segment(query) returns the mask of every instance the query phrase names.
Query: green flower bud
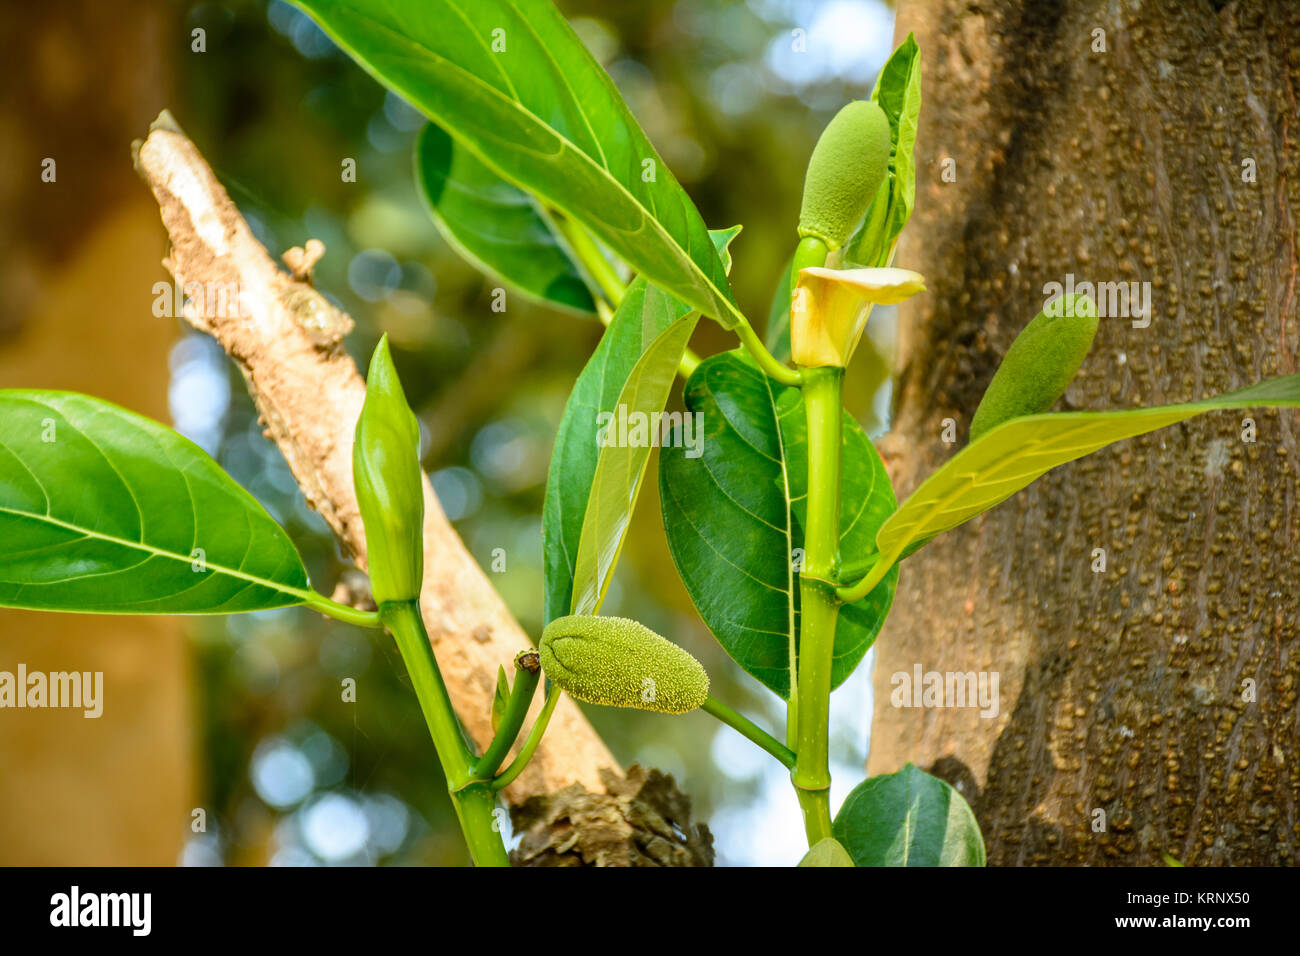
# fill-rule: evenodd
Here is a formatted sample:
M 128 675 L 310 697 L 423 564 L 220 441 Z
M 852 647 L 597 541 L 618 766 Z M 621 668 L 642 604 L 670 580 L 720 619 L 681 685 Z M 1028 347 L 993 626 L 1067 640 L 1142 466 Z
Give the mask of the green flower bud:
M 375 349 L 368 372 L 366 397 L 356 428 L 353 456 L 354 485 L 364 525 L 371 587 L 376 604 L 413 600 L 419 597 L 423 570 L 423 526 L 424 506 L 422 475 L 418 457 L 419 427 L 408 405 L 392 361 L 386 335 Z
M 579 700 L 605 706 L 626 707 L 665 713 L 685 713 L 702 705 L 708 696 L 709 679 L 701 664 L 687 652 L 632 619 L 575 615 L 558 618 L 545 627 L 539 647 L 543 672 L 556 685 Z
M 889 120 L 878 105 L 870 101 L 860 100 L 849 103 L 831 120 L 816 144 L 807 168 L 799 226 L 799 236 L 821 238 L 831 252 L 840 249 L 862 219 L 887 171 L 891 148 L 891 132 Z
M 1098 327 L 1097 309 L 1092 300 L 1084 295 L 1068 295 L 1057 299 L 1031 321 L 1012 343 L 979 404 L 970 426 L 970 441 L 975 441 L 986 432 L 1013 418 L 1046 412 L 1055 404 L 1072 380 L 1088 353 Z

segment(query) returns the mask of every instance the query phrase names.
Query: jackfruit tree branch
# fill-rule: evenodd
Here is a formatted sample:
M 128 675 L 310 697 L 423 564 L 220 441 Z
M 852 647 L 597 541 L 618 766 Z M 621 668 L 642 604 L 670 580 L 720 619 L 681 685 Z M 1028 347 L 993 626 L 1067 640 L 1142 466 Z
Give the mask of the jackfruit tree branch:
M 155 195 L 172 246 L 164 264 L 181 286 L 223 293 L 194 296 L 184 316 L 196 328 L 213 336 L 241 369 L 267 435 L 278 444 L 309 503 L 320 512 L 361 567 L 365 567 L 365 541 L 354 490 L 351 459 L 354 427 L 364 399 L 364 381 L 341 343 L 353 322 L 311 287 L 308 262 L 292 275 L 279 268 L 259 243 L 193 143 L 163 114 L 135 150 L 137 170 Z M 511 665 L 516 652 L 530 643 L 447 520 L 426 479 L 424 532 L 425 572 L 420 610 L 455 708 L 480 751 L 493 739 L 490 714 L 498 667 Z M 606 747 L 571 701 L 563 701 L 554 714 L 555 729 L 505 794 L 512 804 L 577 783 L 594 792 L 603 792 L 599 770 L 618 767 Z

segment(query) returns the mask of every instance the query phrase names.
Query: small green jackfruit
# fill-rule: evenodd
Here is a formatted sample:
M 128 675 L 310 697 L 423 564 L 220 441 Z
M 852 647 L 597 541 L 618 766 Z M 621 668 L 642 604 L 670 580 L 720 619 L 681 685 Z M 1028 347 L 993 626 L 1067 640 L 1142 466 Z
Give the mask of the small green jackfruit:
M 542 669 L 548 679 L 580 701 L 607 706 L 624 707 L 675 714 L 688 712 L 702 705 L 708 696 L 709 679 L 701 664 L 686 651 L 633 620 L 623 618 L 575 615 L 555 619 L 545 628 L 539 645 Z
M 1068 295 L 1059 299 L 1035 317 L 1015 339 L 1003 359 L 972 418 L 969 437 L 972 442 L 991 429 L 1013 418 L 1046 412 L 1056 403 L 1074 377 L 1089 351 L 1098 327 L 1097 309 L 1092 300 L 1084 295 Z
M 891 148 L 891 131 L 889 121 L 882 109 L 872 101 L 858 100 L 843 107 L 825 128 L 814 149 L 807 168 L 799 226 L 799 236 L 821 238 L 831 252 L 840 249 L 862 219 L 887 171 Z

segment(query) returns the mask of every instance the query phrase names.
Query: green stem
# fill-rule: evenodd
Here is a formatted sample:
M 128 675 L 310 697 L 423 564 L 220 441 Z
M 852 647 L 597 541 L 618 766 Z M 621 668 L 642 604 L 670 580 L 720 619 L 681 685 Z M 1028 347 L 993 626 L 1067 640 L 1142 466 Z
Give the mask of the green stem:
M 690 348 L 685 348 L 678 367 L 678 374 L 685 382 L 703 360 Z M 597 313 L 603 325 L 608 327 L 613 320 L 614 309 L 605 298 L 597 297 L 596 302 Z M 587 238 L 588 255 L 600 256 L 600 260 L 593 260 L 599 268 L 599 261 L 607 261 L 586 235 L 584 231 L 583 236 Z M 615 305 L 620 303 L 627 288 L 618 281 L 617 296 L 610 296 Z M 577 247 L 567 230 L 564 235 L 570 238 L 570 243 L 577 255 Z M 570 229 L 581 230 L 580 226 L 570 223 Z M 605 290 L 608 295 L 613 289 Z M 617 282 L 617 275 L 612 276 Z
M 699 365 L 702 360 L 692 349 L 686 348 L 679 363 L 678 372 L 683 381 L 687 380 Z
M 495 792 L 487 782 L 474 782 L 453 794 L 453 803 L 474 864 L 478 866 L 509 867 L 510 863 L 501 832 L 498 817 L 498 800 Z
M 536 669 L 532 669 L 516 660 L 516 676 L 503 714 L 492 742 L 472 768 L 471 775 L 476 779 L 490 782 L 518 736 L 535 693 L 540 677 L 540 666 L 537 662 L 536 652 L 530 652 Z
M 790 368 L 779 361 L 770 353 L 747 321 L 742 321 L 734 330 L 743 345 L 767 375 L 781 384 L 789 386 L 799 386 L 803 380 L 800 370 Z
M 539 745 L 555 708 L 561 695 L 561 690 L 552 683 L 548 688 L 545 703 L 523 746 L 513 762 L 499 775 L 490 784 L 492 791 L 498 791 L 510 785 L 523 771 Z
M 856 603 L 866 597 L 880 582 L 888 573 L 894 563 L 879 559 L 864 577 L 854 584 L 836 588 L 836 595 L 842 603 L 848 604 Z
M 801 270 L 805 268 L 825 266 L 829 254 L 829 250 L 823 241 L 815 237 L 804 237 L 798 244 L 792 259 L 791 270 L 790 296 L 792 301 Z
M 809 475 L 803 564 L 800 576 L 800 630 L 797 708 L 797 761 L 791 776 L 805 814 L 805 826 L 810 845 L 830 834 L 829 796 L 829 705 L 834 639 L 840 604 L 834 586 L 838 563 L 842 438 L 842 394 L 843 368 L 803 368 L 803 395 L 807 418 Z
M 708 695 L 701 709 L 728 725 L 769 753 L 789 769 L 793 769 L 796 758 L 795 753 L 778 742 L 774 737 L 740 714 Z
M 627 288 L 618 273 L 595 241 L 583 226 L 561 214 L 556 214 L 553 220 L 590 278 L 616 309 L 620 305 Z
M 487 783 L 473 783 L 471 775 L 473 758 L 443 681 L 416 602 L 387 602 L 378 611 L 384 624 L 395 639 L 406 666 L 436 749 L 460 824 L 474 863 L 479 866 L 509 866 L 509 860 L 494 818 L 495 800 Z
M 378 611 L 363 611 L 333 600 L 313 590 L 302 591 L 305 605 L 322 614 L 353 625 L 372 628 L 378 628 L 384 626 Z
M 804 819 L 806 837 L 810 848 L 822 839 L 833 835 L 829 803 L 829 789 L 813 790 L 805 790 L 795 789 Z

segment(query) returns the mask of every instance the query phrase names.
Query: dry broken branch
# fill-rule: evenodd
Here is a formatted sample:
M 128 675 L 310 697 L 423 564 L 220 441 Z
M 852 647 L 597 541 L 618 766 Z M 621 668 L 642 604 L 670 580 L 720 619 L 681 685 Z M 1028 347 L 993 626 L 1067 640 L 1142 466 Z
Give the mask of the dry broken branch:
M 366 389 L 358 368 L 340 344 L 353 322 L 309 285 L 310 268 L 324 248 L 312 241 L 289 254 L 292 275 L 280 269 L 254 235 L 193 143 L 163 114 L 136 148 L 136 167 L 155 195 L 172 247 L 164 264 L 183 288 L 238 290 L 239 308 L 211 309 L 213 295 L 200 295 L 184 309 L 186 321 L 215 338 L 241 369 L 267 435 L 278 444 L 309 503 L 322 514 L 360 566 L 365 567 L 365 541 L 352 481 L 351 457 L 354 427 Z M 490 739 L 490 708 L 498 666 L 510 668 L 514 655 L 530 643 L 445 517 L 426 479 L 425 576 L 421 610 L 455 707 L 480 748 Z M 618 767 L 606 747 L 570 700 L 560 702 L 543 742 L 525 773 L 504 792 L 513 805 L 576 783 L 603 793 L 600 769 Z

